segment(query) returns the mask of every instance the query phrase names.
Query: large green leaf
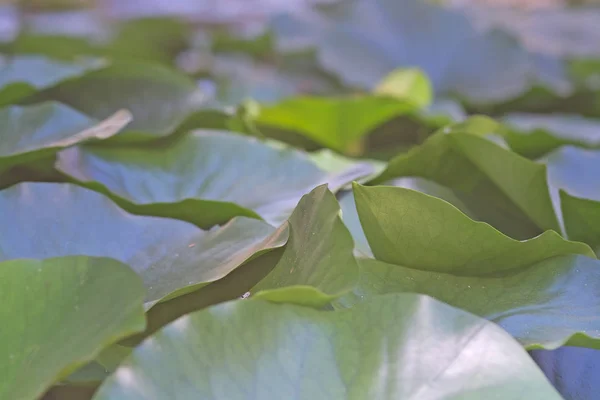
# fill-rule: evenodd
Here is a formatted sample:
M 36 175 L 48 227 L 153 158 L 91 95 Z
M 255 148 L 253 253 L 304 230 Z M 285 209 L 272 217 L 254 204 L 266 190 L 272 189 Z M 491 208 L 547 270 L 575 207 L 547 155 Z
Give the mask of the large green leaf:
M 415 177 L 405 177 L 386 182 L 386 185 L 411 189 L 437 197 L 447 201 L 456 207 L 471 218 L 477 219 L 476 214 L 471 211 L 456 195 L 452 190 L 448 188 L 426 179 Z M 365 235 L 357 213 L 354 195 L 352 189 L 339 193 L 338 197 L 342 211 L 342 216 L 344 223 L 350 231 L 355 243 L 355 251 L 357 255 L 373 257 L 373 255 Z
M 161 218 L 136 216 L 127 213 L 119 208 L 107 198 L 95 192 L 71 184 L 23 183 L 0 192 L 0 209 L 4 210 L 0 217 L 0 261 L 21 258 L 33 258 L 37 259 L 73 255 L 108 257 L 127 263 L 142 277 L 147 290 L 145 302 L 148 308 L 160 301 L 192 291 L 225 276 L 256 253 L 282 246 L 287 238 L 285 233 L 271 238 L 274 228 L 261 221 L 241 218 L 207 232 L 185 222 Z
M 16 102 L 23 98 L 41 90 L 52 87 L 63 81 L 80 76 L 91 70 L 97 69 L 106 64 L 99 60 L 85 60 L 81 62 L 60 62 L 37 56 L 19 56 L 10 59 L 0 67 L 0 105 L 5 105 Z M 110 113 L 108 113 L 101 118 L 106 118 Z M 114 112 L 119 108 L 115 108 L 110 112 Z
M 370 183 L 382 183 L 397 177 L 408 176 L 416 176 L 426 178 L 455 190 L 458 197 L 463 201 L 484 221 L 489 222 L 506 234 L 520 239 L 534 236 L 547 229 L 560 230 L 548 189 L 545 166 L 533 162 L 495 144 L 480 135 L 488 134 L 487 124 L 479 120 L 471 119 L 464 124 L 436 134 L 420 146 L 391 160 L 386 170 Z M 464 132 L 479 132 L 477 135 Z
M 358 213 L 366 236 L 376 258 L 389 263 L 430 271 L 463 275 L 480 276 L 523 268 L 554 256 L 570 254 L 581 254 L 595 257 L 593 252 L 586 244 L 564 240 L 555 231 L 547 231 L 532 239 L 524 241 L 514 240 L 485 223 L 473 221 L 450 204 L 442 200 L 410 189 L 391 187 L 365 187 L 355 184 L 354 191 Z
M 556 209 L 561 212 L 566 233 L 570 239 L 586 242 L 592 246 L 596 251 L 600 250 L 600 187 L 597 182 L 600 171 L 600 152 L 565 146 L 549 154 L 545 159 L 548 169 L 548 179 L 550 183 L 552 196 Z
M 133 213 L 169 217 L 186 220 L 202 227 L 223 223 L 236 216 L 261 217 L 272 224 L 278 225 L 287 219 L 302 196 L 320 184 L 330 182 L 334 189 L 371 172 L 371 165 L 344 168 L 338 173 L 329 174 L 319 168 L 305 153 L 286 147 L 274 147 L 250 137 L 218 131 L 198 131 L 184 136 L 168 146 L 137 148 L 133 147 L 113 148 L 88 147 L 73 148 L 60 153 L 57 168 L 88 187 L 107 193 L 124 208 Z
M 257 285 L 250 291 L 257 297 L 282 302 L 292 302 L 317 306 L 322 306 L 353 288 L 358 278 L 358 267 L 353 255 L 353 242 L 350 234 L 339 217 L 340 207 L 333 194 L 324 185 L 315 189 L 301 200 L 288 221 L 289 227 L 289 238 L 282 257 L 272 271 Z M 289 286 L 295 286 L 294 290 L 290 290 Z
M 569 255 L 550 258 L 525 267 L 481 276 L 459 270 L 446 274 L 400 266 L 369 259 L 359 260 L 361 272 L 360 281 L 353 294 L 344 297 L 336 303 L 336 307 L 345 308 L 380 294 L 403 292 L 419 293 L 429 295 L 453 306 L 483 317 L 497 323 L 528 348 L 542 347 L 552 349 L 566 344 L 600 348 L 600 322 L 597 317 L 600 307 L 600 262 L 586 257 Z
M 322 145 L 342 152 L 347 151 L 352 144 L 377 126 L 395 116 L 415 111 L 416 107 L 407 102 L 401 101 L 392 97 L 374 96 L 364 96 L 360 97 L 334 98 L 312 97 L 300 97 L 288 99 L 274 105 L 263 107 L 257 120 L 261 124 L 300 133 Z
M 175 398 L 272 399 L 479 399 L 485 398 L 518 399 L 561 399 L 523 349 L 503 330 L 491 323 L 422 295 L 398 294 L 379 297 L 349 311 L 327 312 L 291 305 L 278 305 L 255 300 L 244 300 L 223 304 L 180 318 L 141 344 L 96 393 L 94 400 L 117 399 Z
M 119 135 L 119 140 L 146 140 L 169 135 L 182 123 L 189 114 L 203 103 L 203 96 L 192 80 L 184 75 L 162 66 L 145 63 L 127 62 L 129 63 L 116 63 L 106 68 L 92 72 L 57 86 L 34 97 L 31 101 L 48 100 L 57 100 L 95 118 L 102 119 L 122 108 L 129 110 L 133 116 L 133 122 L 129 125 L 125 134 Z
M 101 122 L 88 117 L 60 103 L 51 102 L 26 107 L 14 106 L 0 109 L 0 124 L 2 128 L 0 132 L 0 170 L 4 169 L 13 165 L 39 158 L 55 152 L 63 148 L 92 139 L 107 139 L 115 134 L 130 122 L 132 116 L 126 111 L 121 111 Z
M 346 83 L 370 89 L 376 85 L 380 79 L 394 69 L 404 67 L 417 67 L 423 70 L 430 79 L 437 94 L 457 94 L 475 104 L 502 102 L 521 95 L 536 85 L 542 84 L 561 94 L 567 93 L 572 89 L 560 60 L 531 53 L 509 34 L 496 30 L 486 30 L 476 26 L 458 10 L 452 10 L 421 0 L 359 0 L 340 5 L 343 9 L 326 16 L 308 19 L 301 15 L 296 18 L 301 28 L 294 31 L 293 39 L 299 36 L 298 31 L 307 30 L 324 67 L 340 76 Z
M 0 343 L 0 399 L 36 399 L 54 382 L 65 377 L 79 366 L 94 359 L 104 347 L 126 336 L 144 330 L 145 322 L 142 304 L 144 291 L 141 281 L 128 267 L 115 260 L 80 256 L 36 260 L 24 259 L 0 262 L 0 317 L 3 326 Z

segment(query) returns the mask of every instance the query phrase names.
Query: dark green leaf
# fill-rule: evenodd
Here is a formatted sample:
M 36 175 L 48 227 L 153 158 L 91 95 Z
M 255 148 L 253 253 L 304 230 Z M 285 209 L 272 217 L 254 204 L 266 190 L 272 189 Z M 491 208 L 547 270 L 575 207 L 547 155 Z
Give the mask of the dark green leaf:
M 140 345 L 98 391 L 94 400 L 116 399 L 175 398 L 278 399 L 480 399 L 485 398 L 550 400 L 561 398 L 521 347 L 505 332 L 493 324 L 424 296 L 412 294 L 399 294 L 379 297 L 354 309 L 340 312 L 325 312 L 292 305 L 278 305 L 255 300 L 243 300 L 224 304 L 180 318 Z
M 480 123 L 473 125 L 476 121 L 472 119 L 463 124 L 444 132 L 437 133 L 420 146 L 391 160 L 386 170 L 371 182 L 380 183 L 402 176 L 416 176 L 428 179 L 453 189 L 461 200 L 484 221 L 489 222 L 506 234 L 521 239 L 532 237 L 547 229 L 561 231 L 553 208 L 546 179 L 546 167 L 524 158 L 491 142 L 483 136 L 489 133 Z M 479 135 L 471 134 L 478 131 Z
M 256 286 L 251 291 L 255 297 L 281 302 L 291 302 L 319 307 L 324 305 L 352 288 L 358 279 L 358 267 L 353 255 L 353 242 L 350 234 L 339 217 L 340 207 L 332 193 L 324 185 L 315 189 L 309 194 L 303 197 L 289 219 L 289 238 L 282 257 L 272 271 Z M 293 286 L 293 290 L 288 290 L 288 286 Z
M 144 330 L 145 322 L 142 304 L 144 291 L 141 281 L 128 267 L 114 260 L 103 258 L 80 257 L 49 258 L 42 261 L 24 259 L 0 262 L 0 291 L 2 298 L 0 305 L 0 318 L 3 322 L 0 346 L 0 377 L 0 399 L 36 399 L 54 382 L 66 376 L 80 366 L 93 359 L 106 346 L 126 336 Z
M 358 213 L 366 236 L 376 258 L 389 263 L 430 271 L 461 275 L 480 276 L 523 268 L 554 256 L 570 254 L 580 254 L 595 257 L 593 252 L 586 244 L 564 240 L 556 232 L 548 231 L 530 240 L 518 241 L 504 235 L 486 223 L 473 221 L 447 202 L 431 196 L 408 189 L 391 187 L 365 187 L 355 184 L 354 191 Z

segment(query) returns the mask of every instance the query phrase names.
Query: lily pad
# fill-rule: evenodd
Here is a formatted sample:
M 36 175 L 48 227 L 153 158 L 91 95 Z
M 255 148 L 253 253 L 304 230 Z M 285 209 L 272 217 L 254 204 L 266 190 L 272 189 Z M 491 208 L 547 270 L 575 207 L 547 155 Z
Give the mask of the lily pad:
M 134 141 L 154 139 L 172 134 L 191 112 L 203 105 L 204 97 L 192 80 L 176 71 L 160 65 L 136 62 L 122 62 L 84 75 L 41 93 L 28 101 L 57 100 L 95 118 L 102 119 L 120 109 L 127 109 L 133 114 L 133 121 L 125 132 L 117 137 L 121 141 Z M 81 95 L 87 92 L 94 95 Z
M 21 259 L 0 262 L 0 290 L 3 300 L 0 306 L 0 318 L 4 321 L 0 345 L 1 363 L 0 397 L 7 399 L 36 399 L 51 385 L 98 355 L 103 348 L 126 336 L 144 330 L 145 320 L 142 304 L 144 289 L 141 280 L 126 266 L 115 260 L 78 256 L 74 257 L 51 258 L 44 260 Z
M 341 152 L 347 152 L 354 143 L 379 125 L 393 117 L 415 111 L 417 107 L 409 103 L 401 101 L 392 97 L 376 96 L 362 96 L 358 97 L 336 98 L 312 97 L 300 97 L 288 99 L 273 105 L 261 108 L 257 121 L 261 124 L 300 133 L 322 145 Z
M 93 191 L 69 184 L 23 183 L 0 192 L 0 209 L 5 210 L 0 217 L 0 261 L 23 258 L 44 259 L 50 257 L 81 255 L 112 258 L 128 264 L 142 277 L 147 291 L 145 300 L 147 309 L 161 300 L 166 300 L 190 292 L 225 276 L 254 255 L 283 245 L 288 238 L 284 235 L 271 238 L 274 228 L 261 221 L 241 218 L 207 232 L 186 222 L 162 218 L 135 216 L 125 212 L 107 198 Z
M 496 144 L 487 138 L 488 132 L 478 120 L 470 119 L 461 125 L 442 131 L 429 138 L 424 144 L 396 157 L 390 161 L 386 170 L 369 183 L 378 184 L 400 177 L 420 177 L 428 179 L 454 190 L 457 196 L 484 221 L 488 222 L 506 234 L 521 239 L 532 237 L 547 229 L 560 231 L 560 226 L 554 211 L 546 178 L 546 167 L 527 159 Z
M 110 378 L 101 386 L 94 399 L 179 398 L 193 397 L 239 399 L 325 398 L 330 399 L 367 398 L 408 399 L 418 398 L 455 399 L 484 398 L 557 400 L 561 398 L 519 344 L 500 328 L 491 323 L 422 295 L 399 294 L 380 297 L 353 309 L 339 312 L 326 312 L 293 305 L 278 305 L 256 300 L 243 300 L 223 304 L 180 318 L 141 344 Z
M 250 137 L 221 131 L 196 131 L 180 138 L 169 146 L 137 148 L 133 147 L 111 148 L 89 146 L 69 149 L 59 154 L 57 169 L 84 185 L 108 194 L 124 208 L 133 213 L 168 217 L 186 220 L 204 228 L 223 223 L 236 216 L 261 218 L 274 225 L 279 225 L 287 219 L 302 196 L 320 184 L 330 181 L 333 190 L 371 172 L 370 165 L 342 170 L 340 174 L 329 174 L 317 167 L 305 153 L 284 146 L 276 148 Z
M 580 254 L 595 257 L 593 251 L 584 243 L 567 241 L 554 231 L 547 231 L 532 239 L 524 241 L 519 241 L 504 235 L 486 223 L 473 221 L 450 204 L 442 200 L 410 189 L 390 187 L 366 187 L 354 184 L 354 192 L 358 213 L 366 236 L 376 258 L 388 263 L 435 272 L 477 276 L 516 270 L 555 256 L 571 254 Z
M 46 156 L 67 147 L 90 140 L 100 140 L 109 138 L 117 133 L 131 121 L 131 115 L 124 110 L 118 112 L 101 122 L 86 116 L 60 103 L 49 102 L 42 104 L 24 107 L 18 106 L 12 106 L 0 109 L 0 124 L 4 127 L 0 133 L 0 169 L 4 169 L 10 166 Z

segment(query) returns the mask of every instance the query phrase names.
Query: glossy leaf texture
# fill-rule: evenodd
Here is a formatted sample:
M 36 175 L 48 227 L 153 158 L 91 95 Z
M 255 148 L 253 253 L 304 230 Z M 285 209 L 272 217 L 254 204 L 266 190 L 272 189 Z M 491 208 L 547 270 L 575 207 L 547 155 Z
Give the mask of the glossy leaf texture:
M 13 165 L 34 160 L 68 147 L 90 140 L 103 140 L 114 136 L 130 122 L 132 116 L 125 110 L 119 111 L 102 122 L 88 117 L 67 106 L 54 102 L 49 102 L 31 106 L 12 106 L 0 109 L 0 123 L 3 128 L 0 132 L 0 169 L 4 169 Z
M 197 131 L 186 135 L 167 146 L 149 147 L 118 147 L 104 148 L 88 146 L 70 149 L 59 154 L 57 169 L 73 178 L 81 184 L 108 194 L 124 208 L 133 213 L 183 219 L 205 228 L 224 223 L 236 216 L 261 218 L 274 225 L 279 225 L 288 218 L 302 196 L 323 183 L 330 183 L 334 191 L 354 180 L 372 173 L 374 167 L 367 163 L 345 166 L 332 173 L 320 169 L 310 157 L 303 152 L 284 146 L 275 147 L 250 137 L 222 131 Z
M 143 330 L 145 326 L 143 307 L 144 288 L 139 277 L 125 265 L 113 259 L 78 256 L 74 257 L 49 258 L 44 260 L 21 259 L 0 262 L 0 291 L 1 295 L 0 316 L 4 322 L 0 337 L 0 399 L 36 399 L 53 383 L 63 378 L 80 366 L 94 359 L 103 348 L 124 337 Z
M 225 276 L 257 253 L 267 251 L 282 246 L 288 238 L 284 235 L 271 237 L 275 229 L 262 221 L 241 218 L 233 220 L 227 225 L 204 231 L 186 222 L 163 218 L 136 216 L 125 212 L 105 197 L 93 191 L 69 184 L 23 183 L 0 192 L 0 208 L 5 210 L 0 218 L 0 260 L 26 258 L 41 259 L 73 255 L 81 255 L 112 258 L 128 264 L 142 277 L 146 290 L 146 309 L 166 298 L 173 298 L 197 289 Z M 16 226 L 20 227 L 16 233 L 11 229 Z
M 532 237 L 549 228 L 561 233 L 559 222 L 555 214 L 550 196 L 545 166 L 522 157 L 488 140 L 487 122 L 475 119 L 471 119 L 460 125 L 449 127 L 433 135 L 423 144 L 393 158 L 383 172 L 379 176 L 372 180 L 370 184 L 380 184 L 399 177 L 419 177 L 431 180 L 454 190 L 459 199 L 465 203 L 481 220 L 487 222 L 508 235 L 521 239 Z
M 97 119 L 103 119 L 120 109 L 126 109 L 132 113 L 133 120 L 125 132 L 117 138 L 121 141 L 137 141 L 154 139 L 170 135 L 194 111 L 204 104 L 204 96 L 191 79 L 181 73 L 163 66 L 130 61 L 132 62 L 116 62 L 109 66 L 70 80 L 43 92 L 27 100 L 31 102 L 50 100 L 59 101 Z M 86 96 L 85 93 L 94 93 Z
M 368 398 L 395 399 L 468 399 L 500 397 L 504 399 L 561 399 L 525 352 L 510 336 L 497 326 L 425 296 L 410 294 L 381 296 L 351 310 L 340 312 L 327 312 L 291 305 L 278 305 L 256 300 L 244 300 L 217 305 L 206 310 L 182 317 L 142 343 L 96 393 L 94 400 L 114 399 L 179 398 L 197 397 L 238 399 L 325 398 L 329 399 Z M 161 365 L 167 368 L 155 369 L 152 365 Z

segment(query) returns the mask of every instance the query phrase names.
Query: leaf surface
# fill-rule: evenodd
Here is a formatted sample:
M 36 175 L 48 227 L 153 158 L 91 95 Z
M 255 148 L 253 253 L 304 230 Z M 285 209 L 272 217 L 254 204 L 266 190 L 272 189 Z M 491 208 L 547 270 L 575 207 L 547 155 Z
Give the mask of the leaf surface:
M 522 348 L 505 332 L 493 324 L 424 296 L 412 294 L 398 294 L 380 297 L 353 309 L 340 312 L 325 312 L 288 304 L 280 305 L 254 300 L 244 300 L 222 304 L 178 319 L 140 345 L 96 393 L 94 400 L 114 399 L 179 398 L 193 397 L 239 399 L 325 398 L 330 399 L 474 399 L 500 397 L 504 399 L 561 399 Z
M 0 262 L 0 291 L 2 298 L 0 306 L 0 317 L 3 322 L 0 344 L 0 399 L 36 399 L 54 382 L 63 378 L 80 366 L 94 359 L 104 347 L 126 336 L 144 330 L 145 320 L 142 305 L 144 290 L 141 280 L 126 266 L 115 260 L 78 256 L 74 257 L 51 258 L 44 260 L 21 259 Z
M 473 221 L 449 203 L 439 199 L 410 189 L 391 187 L 366 187 L 354 184 L 354 192 L 358 213 L 366 236 L 376 258 L 389 263 L 430 271 L 462 275 L 483 276 L 488 274 L 520 269 L 555 256 L 571 254 L 580 254 L 595 257 L 593 251 L 584 243 L 566 241 L 555 232 L 547 231 L 537 237 L 523 241 L 512 239 L 485 223 Z

